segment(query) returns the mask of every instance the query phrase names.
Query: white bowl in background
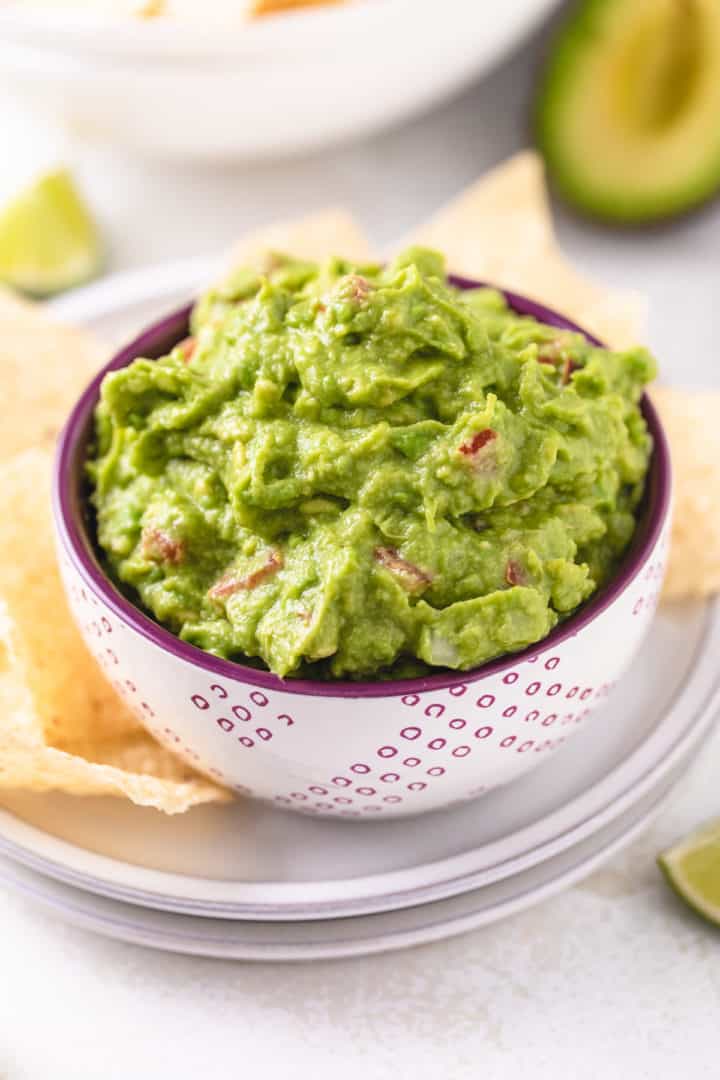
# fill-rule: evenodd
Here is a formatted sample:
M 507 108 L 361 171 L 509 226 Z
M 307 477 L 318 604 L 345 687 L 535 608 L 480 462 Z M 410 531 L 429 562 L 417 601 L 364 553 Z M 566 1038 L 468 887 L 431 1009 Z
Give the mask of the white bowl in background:
M 555 5 L 556 0 L 356 0 L 348 5 L 275 16 L 229 29 L 212 22 L 141 21 L 41 8 L 0 0 L 0 91 L 62 123 L 80 137 L 157 155 L 199 159 L 257 157 L 305 151 L 334 141 L 362 136 L 405 118 L 452 94 L 504 55 Z

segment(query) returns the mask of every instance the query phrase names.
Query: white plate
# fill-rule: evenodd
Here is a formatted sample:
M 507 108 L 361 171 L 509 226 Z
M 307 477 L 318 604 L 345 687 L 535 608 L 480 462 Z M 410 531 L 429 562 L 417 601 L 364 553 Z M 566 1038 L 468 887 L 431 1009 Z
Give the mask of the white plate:
M 109 937 L 162 950 L 227 959 L 266 961 L 294 961 L 348 957 L 388 951 L 435 941 L 497 921 L 549 897 L 586 876 L 633 839 L 665 804 L 688 761 L 684 761 L 622 818 L 574 847 L 524 872 L 454 898 L 392 912 L 348 918 L 302 922 L 271 922 L 218 920 L 158 911 L 96 896 L 45 877 L 8 860 L 0 859 L 0 883 L 21 893 L 65 921 Z
M 720 678 L 716 660 L 720 646 L 720 610 L 717 605 L 691 605 L 660 614 L 636 663 L 592 723 L 551 760 L 526 777 L 475 802 L 419 819 L 360 825 L 301 817 L 249 802 L 201 807 L 182 818 L 171 818 L 113 799 L 80 800 L 60 795 L 4 794 L 0 814 L 0 852 L 61 881 L 125 901 L 187 914 L 261 920 L 320 919 L 395 909 L 459 894 L 524 871 L 571 848 L 627 814 L 671 774 L 706 731 L 717 701 Z
M 0 852 L 59 880 L 124 901 L 180 913 L 260 920 L 310 920 L 378 912 L 438 900 L 491 884 L 527 870 L 570 849 L 629 814 L 672 773 L 706 729 L 715 706 L 720 676 L 715 660 L 720 644 L 720 608 L 699 602 L 662 611 L 637 661 L 593 722 L 548 763 L 521 780 L 478 801 L 425 818 L 359 826 L 287 815 L 254 803 L 198 808 L 185 818 L 168 818 L 117 800 L 79 800 L 62 796 L 4 795 L 0 823 Z M 149 319 L 191 295 L 199 282 L 212 276 L 213 264 L 198 260 L 116 277 L 54 304 L 56 313 L 86 324 L 117 342 L 129 338 Z

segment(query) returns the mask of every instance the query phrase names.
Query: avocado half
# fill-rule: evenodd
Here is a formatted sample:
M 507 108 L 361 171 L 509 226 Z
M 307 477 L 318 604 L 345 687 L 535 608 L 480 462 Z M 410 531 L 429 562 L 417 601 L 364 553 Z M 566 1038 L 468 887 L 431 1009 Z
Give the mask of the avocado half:
M 598 218 L 625 223 L 642 223 L 661 219 L 694 208 L 720 189 L 720 0 L 582 0 L 561 29 L 542 77 L 536 117 L 537 137 L 551 177 L 560 194 L 579 209 Z

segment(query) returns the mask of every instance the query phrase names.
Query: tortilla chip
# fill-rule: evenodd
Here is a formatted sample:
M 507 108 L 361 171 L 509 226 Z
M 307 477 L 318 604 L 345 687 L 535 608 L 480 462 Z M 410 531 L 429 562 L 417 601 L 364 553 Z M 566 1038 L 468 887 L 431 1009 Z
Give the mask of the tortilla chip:
M 241 265 L 256 266 L 262 270 L 268 252 L 282 252 L 311 261 L 321 261 L 331 255 L 339 255 L 359 263 L 371 261 L 374 257 L 366 238 L 350 214 L 341 209 L 327 209 L 295 220 L 268 225 L 245 235 L 231 252 L 229 264 L 232 268 Z
M 0 297 L 0 376 L 2 382 L 3 416 L 0 428 L 0 461 L 32 446 L 53 444 L 67 415 L 80 393 L 95 374 L 106 358 L 106 349 L 86 331 L 54 322 L 39 311 L 38 306 L 20 300 L 8 292 L 1 292 Z
M 642 336 L 645 312 L 644 303 L 638 295 L 601 288 L 577 272 L 559 251 L 554 233 L 541 159 L 533 152 L 525 150 L 489 172 L 413 232 L 397 249 L 411 243 L 434 247 L 444 252 L 450 269 L 456 273 L 513 290 L 557 309 L 612 346 L 620 348 L 634 343 Z
M 670 442 L 674 477 L 674 507 L 669 567 L 664 586 L 664 598 L 671 599 L 707 596 L 720 591 L 720 427 L 716 421 L 720 411 L 720 391 L 693 392 L 662 386 L 653 388 L 651 394 Z
M 334 5 L 345 2 L 345 0 L 251 0 L 248 13 L 253 16 L 259 16 L 311 7 Z
M 446 253 L 451 269 L 460 274 L 477 277 L 480 268 L 486 268 L 494 280 L 509 266 L 510 270 L 527 258 L 531 259 L 551 249 L 556 244 L 541 158 L 532 151 L 523 151 L 486 173 L 482 177 L 434 214 L 428 221 L 415 228 L 410 236 L 397 247 L 401 248 L 409 244 L 419 244 L 437 248 Z
M 77 677 L 87 663 L 87 651 L 68 611 L 55 558 L 50 510 L 50 453 L 36 450 L 17 456 L 0 468 L 0 595 L 7 620 L 1 638 L 13 658 L 13 665 L 31 691 L 34 711 L 42 721 L 44 739 L 60 749 L 86 735 L 90 729 L 100 741 L 136 730 L 137 723 L 125 707 L 116 707 L 116 696 L 96 666 L 82 680 Z
M 237 0 L 231 8 L 221 4 L 213 6 L 200 4 L 197 0 L 122 0 L 122 7 L 134 15 L 147 18 L 165 17 L 180 20 L 198 22 L 226 27 L 229 16 L 241 20 L 294 11 L 304 8 L 312 8 L 342 4 L 348 0 Z
M 541 302 L 565 315 L 614 349 L 630 348 L 645 336 L 647 321 L 647 302 L 640 294 L 600 287 L 580 273 L 556 250 L 543 259 L 539 259 L 523 268 L 522 274 L 518 273 L 515 290 Z M 498 282 L 509 288 L 509 282 Z
M 195 776 L 170 754 L 165 752 L 148 736 L 138 735 L 144 744 L 145 769 L 141 772 L 137 768 L 136 755 L 124 756 L 123 747 L 116 754 L 111 745 L 98 746 L 95 760 L 89 760 L 77 754 L 56 749 L 39 740 L 35 728 L 36 718 L 17 697 L 18 683 L 8 687 L 0 677 L 0 707 L 7 718 L 0 730 L 0 788 L 40 792 L 57 790 L 76 795 L 103 795 L 124 796 L 138 805 L 152 807 L 168 814 L 182 813 L 194 805 L 229 798 L 221 789 Z M 100 763 L 105 750 L 108 763 Z
M 83 642 L 67 606 L 53 550 L 50 499 L 51 453 L 37 449 L 24 452 L 0 467 L 0 718 L 0 786 L 33 790 L 57 789 L 76 794 L 123 794 L 135 802 L 176 814 L 195 804 L 226 797 L 225 791 L 202 779 L 148 735 L 111 688 Z

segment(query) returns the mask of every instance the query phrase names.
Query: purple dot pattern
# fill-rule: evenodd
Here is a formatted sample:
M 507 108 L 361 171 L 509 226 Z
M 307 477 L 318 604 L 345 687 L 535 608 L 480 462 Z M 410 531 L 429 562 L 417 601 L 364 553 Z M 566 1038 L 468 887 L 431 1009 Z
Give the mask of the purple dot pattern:
M 508 731 L 508 721 L 534 726 L 551 726 L 559 720 L 559 714 L 536 708 L 518 710 L 517 704 L 506 705 L 504 694 L 486 692 L 473 699 L 469 720 L 458 716 L 446 717 L 446 705 L 441 701 L 428 701 L 420 695 L 404 695 L 401 703 L 407 709 L 422 712 L 422 723 L 403 725 L 397 732 L 397 742 L 388 742 L 376 748 L 374 757 L 379 763 L 377 767 L 364 762 L 345 763 L 344 772 L 373 776 L 378 786 L 365 785 L 354 789 L 353 794 L 362 798 L 378 796 L 386 804 L 390 797 L 382 793 L 382 785 L 393 784 L 403 790 L 403 795 L 393 795 L 393 805 L 400 799 L 410 803 L 433 784 L 440 783 L 448 773 L 448 765 L 476 754 L 487 754 L 489 748 L 520 755 L 543 753 L 556 749 L 567 738 L 529 738 L 518 729 Z M 544 660 L 542 666 L 549 674 L 545 679 L 531 678 L 523 681 L 520 672 L 510 672 L 500 681 L 504 693 L 525 699 L 540 696 L 557 697 L 564 687 L 552 673 L 561 666 L 561 656 L 554 655 Z M 495 722 L 473 726 L 471 741 L 454 740 L 455 733 L 466 729 L 474 716 L 487 717 Z M 593 687 L 573 684 L 574 694 L 581 700 L 589 700 L 595 692 Z M 402 756 L 402 742 L 423 745 L 423 753 Z M 575 724 L 584 719 L 583 714 L 570 713 L 565 715 L 565 722 Z M 398 762 L 392 772 L 382 771 L 382 760 Z M 352 785 L 344 775 L 333 779 L 333 784 Z M 414 779 L 412 770 L 422 767 L 425 779 Z M 596 692 L 605 696 L 609 691 L 607 684 Z M 436 764 L 438 754 L 447 764 Z
M 133 708 L 146 729 L 175 752 L 242 796 L 265 798 L 282 808 L 313 814 L 359 818 L 406 813 L 477 796 L 518 775 L 559 748 L 612 693 L 616 681 L 601 665 L 588 662 L 594 651 L 571 638 L 533 656 L 520 658 L 511 670 L 447 688 L 368 700 L 326 699 L 336 712 L 313 745 L 314 699 L 214 677 L 205 670 L 187 665 L 182 701 L 174 690 L 173 660 L 152 644 L 160 664 L 165 662 L 166 682 L 154 675 L 152 661 L 139 662 L 135 634 L 65 565 L 69 598 L 87 643 L 117 692 Z M 619 600 L 623 607 L 605 638 L 622 637 L 624 627 L 631 627 L 635 641 L 655 610 L 662 581 L 665 552 L 659 547 Z M 346 715 L 354 708 L 351 725 Z

